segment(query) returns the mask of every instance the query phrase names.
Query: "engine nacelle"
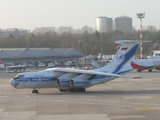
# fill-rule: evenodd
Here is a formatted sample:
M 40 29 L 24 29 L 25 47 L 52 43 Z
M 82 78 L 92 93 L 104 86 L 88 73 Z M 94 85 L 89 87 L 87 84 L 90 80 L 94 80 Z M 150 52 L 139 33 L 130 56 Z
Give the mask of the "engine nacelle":
M 59 77 L 58 77 L 56 81 L 57 85 L 69 85 L 70 83 L 71 78 L 73 78 L 77 76 L 79 74 L 77 73 L 68 73 L 63 75 Z
M 79 79 L 75 79 L 77 80 L 72 79 L 71 81 L 70 79 L 70 86 L 73 87 L 81 87 L 91 85 L 91 81 L 87 80 Z
M 70 79 L 63 79 L 65 78 L 61 79 L 57 78 L 56 82 L 58 86 L 59 85 L 69 85 L 70 83 Z

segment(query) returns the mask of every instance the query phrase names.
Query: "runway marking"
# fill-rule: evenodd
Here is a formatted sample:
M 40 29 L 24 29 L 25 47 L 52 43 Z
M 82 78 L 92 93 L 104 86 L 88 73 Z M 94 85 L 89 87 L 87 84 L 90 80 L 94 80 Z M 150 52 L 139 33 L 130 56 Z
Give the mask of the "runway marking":
M 147 118 L 145 116 L 141 115 L 128 115 L 126 116 L 116 116 L 111 118 L 116 119 L 128 119 L 141 118 Z
M 160 109 L 159 107 L 133 107 L 133 109 L 138 109 L 147 110 Z
M 114 106 L 127 107 L 137 109 L 160 109 L 160 104 L 143 103 L 139 103 L 119 101 L 112 101 L 104 100 L 88 99 L 74 99 L 62 97 L 58 97 L 57 99 L 57 96 L 55 97 L 42 96 L 36 95 L 37 96 L 33 95 L 19 95 L 21 96 L 16 95 L 13 95 L 9 96 L 0 96 L 0 100 L 8 100 L 6 99 L 18 100 L 22 98 L 26 100 L 39 100 L 46 101 L 61 102 L 65 102 L 77 104 L 86 104 L 99 105 L 110 106 Z M 138 107 L 138 105 L 144 106 L 148 106 L 146 107 Z M 149 106 L 158 106 L 156 107 L 147 107 Z

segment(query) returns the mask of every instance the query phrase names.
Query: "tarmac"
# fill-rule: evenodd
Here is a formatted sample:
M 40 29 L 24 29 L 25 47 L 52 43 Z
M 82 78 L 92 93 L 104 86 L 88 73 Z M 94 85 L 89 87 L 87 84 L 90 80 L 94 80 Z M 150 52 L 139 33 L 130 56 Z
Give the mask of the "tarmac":
M 160 71 L 155 71 L 151 72 L 145 71 L 138 73 L 135 71 L 128 73 L 127 75 L 142 77 L 142 79 L 137 79 L 119 78 L 104 84 L 96 85 L 86 89 L 86 93 L 73 92 L 75 93 L 67 92 L 59 92 L 59 90 L 55 88 L 49 89 L 40 89 L 38 94 L 32 94 L 32 89 L 15 89 L 9 84 L 9 80 L 14 77 L 17 73 L 5 73 L 5 71 L 0 71 L 0 120 L 160 120 Z

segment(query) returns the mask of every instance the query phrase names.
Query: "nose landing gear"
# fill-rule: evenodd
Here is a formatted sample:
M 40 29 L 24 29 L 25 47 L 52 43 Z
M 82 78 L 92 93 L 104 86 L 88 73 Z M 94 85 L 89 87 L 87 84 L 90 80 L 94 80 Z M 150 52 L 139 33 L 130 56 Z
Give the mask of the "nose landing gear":
M 39 91 L 34 89 L 35 90 L 32 90 L 33 95 L 35 92 L 36 94 L 40 92 Z

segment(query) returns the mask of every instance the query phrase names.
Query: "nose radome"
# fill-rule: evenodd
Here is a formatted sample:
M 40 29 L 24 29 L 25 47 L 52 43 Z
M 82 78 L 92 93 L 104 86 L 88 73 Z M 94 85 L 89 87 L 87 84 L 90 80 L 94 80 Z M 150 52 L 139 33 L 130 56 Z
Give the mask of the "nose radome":
M 13 84 L 13 80 L 12 78 L 9 82 L 12 86 Z

